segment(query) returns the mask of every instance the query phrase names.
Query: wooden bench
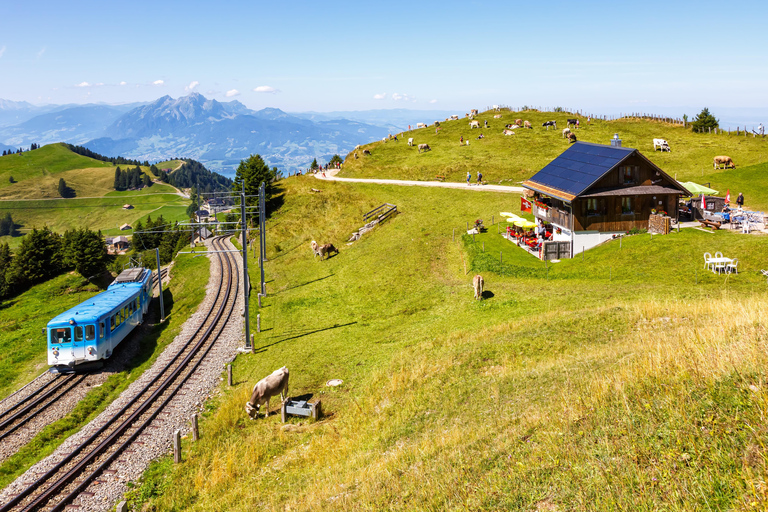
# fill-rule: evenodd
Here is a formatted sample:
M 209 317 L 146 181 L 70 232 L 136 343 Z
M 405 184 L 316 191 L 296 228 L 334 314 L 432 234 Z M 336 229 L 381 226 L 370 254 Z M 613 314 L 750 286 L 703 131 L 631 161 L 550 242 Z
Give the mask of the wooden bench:
M 713 222 L 706 220 L 700 220 L 699 222 L 701 223 L 701 227 L 707 228 L 711 228 L 715 230 L 718 230 L 721 226 L 721 224 L 714 222 Z
M 445 181 L 446 177 L 445 175 L 436 175 L 435 178 L 437 181 L 441 181 L 441 182 Z

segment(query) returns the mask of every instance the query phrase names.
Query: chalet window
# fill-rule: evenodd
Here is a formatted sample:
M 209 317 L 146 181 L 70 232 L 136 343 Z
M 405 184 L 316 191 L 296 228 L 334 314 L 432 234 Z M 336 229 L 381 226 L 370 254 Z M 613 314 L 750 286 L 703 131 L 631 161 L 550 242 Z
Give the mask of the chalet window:
M 584 210 L 584 215 L 589 216 L 600 216 L 606 214 L 605 209 L 605 203 L 604 199 L 598 198 L 588 198 L 584 204 L 585 212 Z
M 622 204 L 621 202 L 622 210 L 622 214 L 626 215 L 634 213 L 634 204 L 633 197 L 622 197 Z
M 638 183 L 639 179 L 639 166 L 620 166 L 619 169 L 620 179 L 620 183 L 627 184 L 634 184 Z

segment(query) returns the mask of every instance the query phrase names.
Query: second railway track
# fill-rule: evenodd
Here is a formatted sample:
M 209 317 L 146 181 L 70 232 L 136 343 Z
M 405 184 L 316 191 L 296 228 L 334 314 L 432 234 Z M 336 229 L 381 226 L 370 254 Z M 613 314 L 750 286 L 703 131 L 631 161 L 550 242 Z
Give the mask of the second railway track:
M 0 511 L 21 510 L 63 510 L 66 506 L 81 504 L 91 499 L 110 476 L 133 462 L 134 454 L 149 442 L 165 447 L 167 442 L 157 443 L 151 440 L 156 429 L 161 429 L 174 415 L 173 401 L 183 398 L 185 386 L 196 379 L 196 372 L 200 366 L 212 366 L 206 357 L 222 333 L 227 329 L 227 351 L 233 352 L 233 325 L 228 325 L 231 318 L 240 319 L 238 314 L 233 315 L 239 295 L 239 268 L 228 253 L 212 255 L 217 262 L 219 279 L 210 289 L 216 295 L 203 320 L 186 343 L 173 343 L 179 350 L 166 357 L 162 369 L 149 378 L 142 377 L 138 382 L 145 384 L 143 389 L 133 391 L 131 399 L 119 400 L 98 418 L 99 424 L 80 436 L 77 442 L 66 443 L 59 450 L 55 461 L 44 461 L 34 467 L 0 496 Z M 222 362 L 220 354 L 212 370 L 221 372 Z M 222 248 L 223 241 L 214 240 L 213 248 Z M 101 495 L 100 503 L 108 502 L 107 509 L 113 505 Z M 206 379 L 210 381 L 213 374 L 209 368 Z M 195 405 L 203 403 L 200 398 Z M 114 489 L 110 496 L 115 497 Z

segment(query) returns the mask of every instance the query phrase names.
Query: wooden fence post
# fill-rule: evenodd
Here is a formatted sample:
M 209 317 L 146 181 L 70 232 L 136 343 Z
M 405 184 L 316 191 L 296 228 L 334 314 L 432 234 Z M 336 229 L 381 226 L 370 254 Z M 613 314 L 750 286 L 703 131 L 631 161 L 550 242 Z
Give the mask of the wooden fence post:
M 181 449 L 181 439 L 180 430 L 175 430 L 173 436 L 174 461 L 176 463 L 182 462 Z
M 198 441 L 199 439 L 198 417 L 198 413 L 196 413 L 192 415 L 191 424 L 192 422 L 192 431 L 193 441 Z
M 233 386 L 233 380 L 232 365 L 230 362 L 227 366 L 228 386 L 231 387 Z
M 126 501 L 120 501 L 116 507 L 116 512 L 128 512 L 128 508 L 127 503 Z
M 260 333 L 261 331 L 261 319 L 260 314 L 257 314 L 257 333 Z

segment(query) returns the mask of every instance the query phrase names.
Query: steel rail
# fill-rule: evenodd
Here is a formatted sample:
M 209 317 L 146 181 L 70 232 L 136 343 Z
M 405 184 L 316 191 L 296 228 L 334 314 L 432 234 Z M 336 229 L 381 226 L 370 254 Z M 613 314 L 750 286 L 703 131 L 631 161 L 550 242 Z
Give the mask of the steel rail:
M 217 324 L 227 304 L 232 281 L 230 271 L 228 276 L 230 280 L 224 301 L 214 319 L 194 348 L 158 389 L 135 411 L 112 432 L 108 434 L 107 439 L 103 441 L 62 478 L 55 482 L 40 496 L 31 503 L 24 506 L 24 510 L 30 510 L 51 499 L 63 486 L 67 485 L 96 457 L 102 453 L 118 436 L 126 431 L 136 419 L 148 409 L 152 402 L 166 390 L 179 374 L 185 365 L 192 359 L 199 348 L 207 339 Z M 125 415 L 128 410 L 133 406 L 166 374 L 188 347 L 189 342 L 184 349 L 180 350 L 158 374 L 131 400 L 119 411 L 112 416 L 112 420 L 104 425 L 31 485 L 0 508 L 4 512 L 17 506 L 35 490 L 58 473 L 88 446 L 93 444 L 104 433 L 114 426 L 118 418 Z M 203 321 L 194 332 L 190 338 L 190 342 L 196 338 L 219 302 L 222 287 L 217 288 L 217 294 Z M 163 409 L 158 409 L 153 416 L 157 415 Z M 235 308 L 230 308 L 230 312 L 227 317 L 231 316 L 231 311 Z M 88 480 L 95 478 L 94 473 Z M 229 257 L 226 263 L 229 267 Z M 220 263 L 222 258 L 218 256 Z M 222 282 L 224 276 L 222 270 Z M 220 240 L 216 238 L 215 243 Z M 121 447 L 120 452 L 125 448 Z
M 232 286 L 234 285 L 234 300 L 232 306 L 228 308 L 227 315 L 220 327 L 212 342 L 200 354 L 195 351 L 188 356 L 187 361 L 181 365 L 168 380 L 168 387 L 177 378 L 188 362 L 198 355 L 200 356 L 188 370 L 186 375 L 178 382 L 168 395 L 141 425 L 112 453 L 102 462 L 62 500 L 51 508 L 51 512 L 63 511 L 80 493 L 84 491 L 96 477 L 109 467 L 112 462 L 140 436 L 143 432 L 171 401 L 186 382 L 191 377 L 213 347 L 218 337 L 227 326 L 229 319 L 234 311 L 239 289 L 239 271 L 235 263 L 234 268 L 234 280 L 232 276 L 232 266 L 228 256 L 226 259 L 230 281 L 228 285 L 227 296 L 214 324 L 219 326 L 218 321 L 227 304 Z M 153 401 L 161 396 L 165 390 L 158 389 L 147 402 Z M 147 404 L 143 411 L 134 413 L 137 418 L 147 410 L 151 404 Z M 106 440 L 101 443 L 105 448 L 109 446 Z M 78 465 L 86 466 L 85 460 Z M 204 340 L 197 345 L 202 346 Z
M 58 380 L 59 376 L 60 375 L 56 375 L 53 379 L 45 383 L 26 397 L 5 411 L 0 414 L 0 421 L 4 422 L 3 418 L 7 416 L 14 410 L 22 406 L 35 396 L 40 393 L 51 385 Z M 0 429 L 4 428 L 3 427 L 3 423 L 0 423 Z
M 4 439 L 15 431 L 52 405 L 56 401 L 68 393 L 84 379 L 85 375 L 68 374 L 66 380 L 62 381 L 62 386 L 69 384 L 66 388 L 53 388 L 48 391 L 0 424 L 0 432 L 20 418 L 24 417 L 23 420 L 12 426 L 0 434 L 0 441 Z M 24 416 L 51 396 L 55 395 L 31 414 L 25 417 Z M 53 383 L 59 380 L 54 379 Z

